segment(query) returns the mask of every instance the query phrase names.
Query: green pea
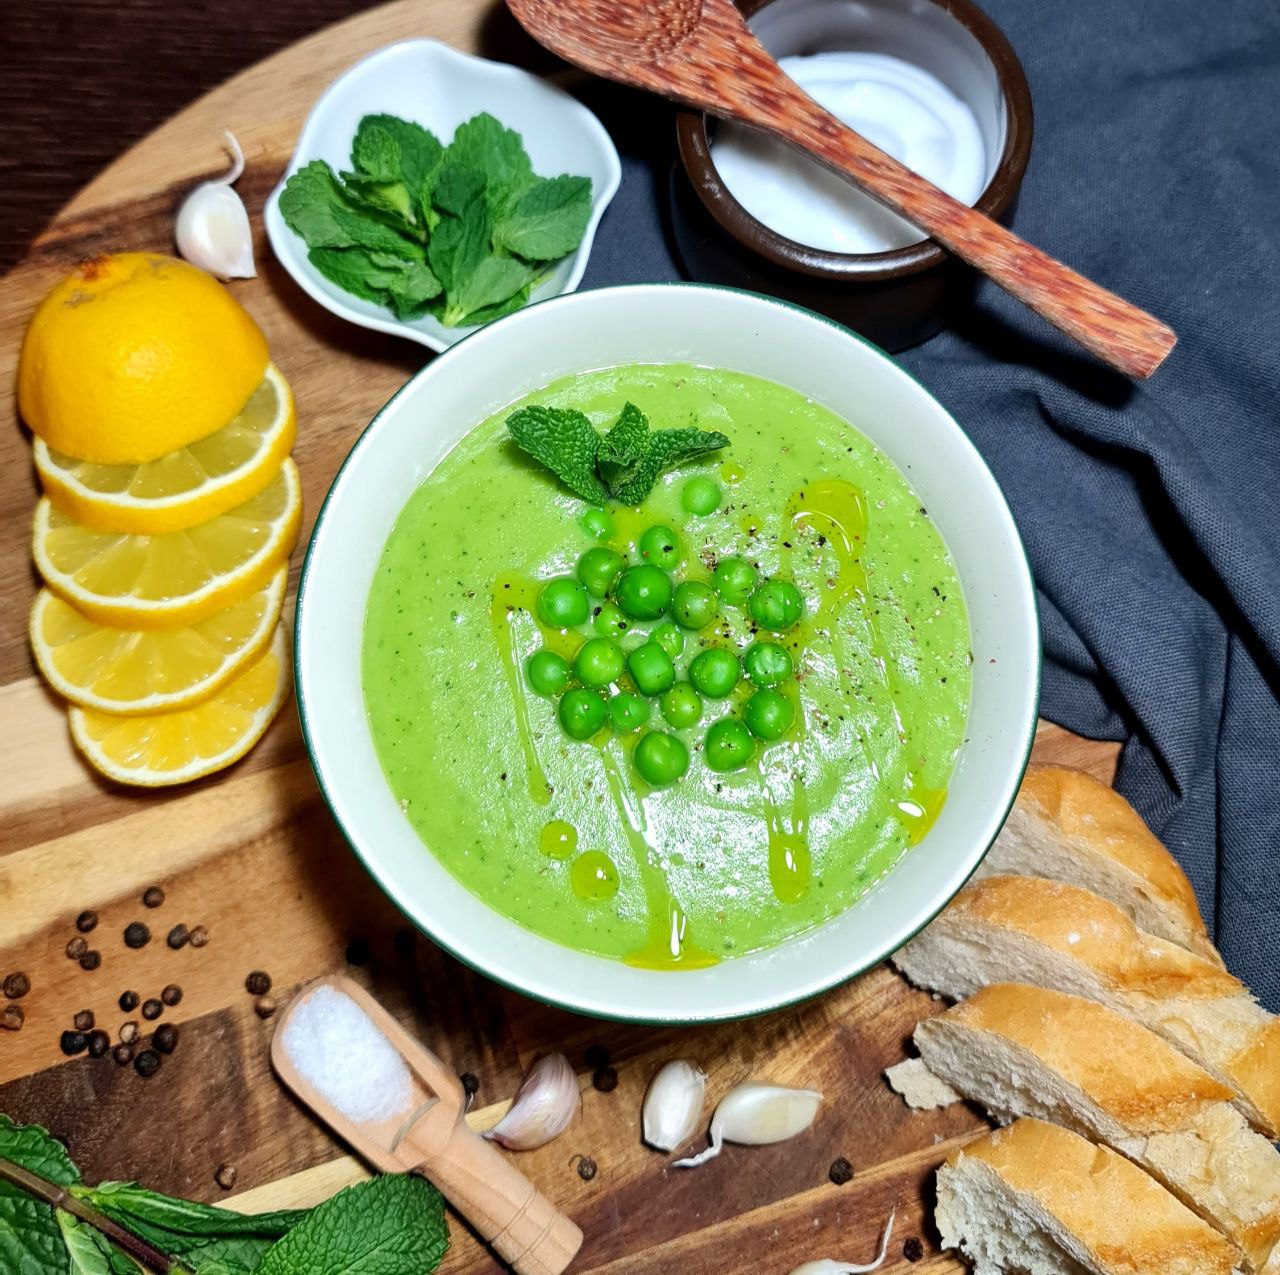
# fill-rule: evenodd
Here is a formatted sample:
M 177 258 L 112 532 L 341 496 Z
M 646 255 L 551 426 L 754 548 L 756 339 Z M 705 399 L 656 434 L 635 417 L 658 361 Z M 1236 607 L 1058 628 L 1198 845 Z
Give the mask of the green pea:
M 619 640 L 631 631 L 631 623 L 621 610 L 613 602 L 604 602 L 597 610 L 592 622 L 592 628 L 599 636 Z
M 620 691 L 608 702 L 609 716 L 614 730 L 621 734 L 631 733 L 643 727 L 650 717 L 651 706 L 649 701 L 627 691 Z
M 674 660 L 683 652 L 685 641 L 684 634 L 677 625 L 668 621 L 656 626 L 651 634 L 651 640 L 657 643 Z
M 770 580 L 761 585 L 752 594 L 748 603 L 751 616 L 760 627 L 773 631 L 780 632 L 792 628 L 804 615 L 804 599 L 793 583 L 781 580 Z
M 738 557 L 730 557 L 720 561 L 714 571 L 713 576 L 715 587 L 722 600 L 731 606 L 743 606 L 748 600 L 757 583 L 758 573 L 750 564 Z
M 611 538 L 615 531 L 615 524 L 610 515 L 600 508 L 588 508 L 579 520 L 579 525 L 593 538 L 597 540 L 605 540 Z
M 672 599 L 673 587 L 669 575 L 659 567 L 647 563 L 628 568 L 621 574 L 614 588 L 614 597 L 620 607 L 628 616 L 641 619 L 656 619 L 665 612 Z
M 737 657 L 725 648 L 713 647 L 702 651 L 691 663 L 688 670 L 689 680 L 700 693 L 709 698 L 722 699 L 729 695 L 739 679 L 740 669 Z
M 671 612 L 677 624 L 687 629 L 700 630 L 714 622 L 719 614 L 718 596 L 709 585 L 699 581 L 685 581 L 675 587 L 671 607 Z
M 592 597 L 605 598 L 625 566 L 625 561 L 618 552 L 603 546 L 597 546 L 590 549 L 579 558 L 576 569 L 577 578 Z
M 704 756 L 709 769 L 721 773 L 741 769 L 750 761 L 755 751 L 755 741 L 746 726 L 738 718 L 729 716 L 719 719 L 708 730 L 704 743 Z
M 679 540 L 675 531 L 667 526 L 659 524 L 647 529 L 641 536 L 638 542 L 638 547 L 641 557 L 645 562 L 671 570 L 677 565 L 680 554 Z
M 689 759 L 688 749 L 678 737 L 663 732 L 651 731 L 640 739 L 634 750 L 633 759 L 636 769 L 644 780 L 655 787 L 667 785 L 681 778 L 688 771 Z
M 684 729 L 694 725 L 701 719 L 703 708 L 701 699 L 694 687 L 686 680 L 676 683 L 662 695 L 660 702 L 660 710 L 665 720 L 675 729 Z
M 651 640 L 630 653 L 626 660 L 633 680 L 641 693 L 652 696 L 660 694 L 671 687 L 675 678 L 675 670 L 671 658 L 663 648 Z
M 744 711 L 744 720 L 752 735 L 761 740 L 770 741 L 780 738 L 791 726 L 795 717 L 795 710 L 791 700 L 779 692 L 769 688 L 763 688 L 754 692 L 746 704 Z
M 582 688 L 575 688 L 565 692 L 559 702 L 558 715 L 561 726 L 570 737 L 576 740 L 588 739 L 602 728 L 608 716 L 608 710 L 605 699 L 596 691 Z
M 538 695 L 551 696 L 558 694 L 565 689 L 571 678 L 571 669 L 566 659 L 552 651 L 543 648 L 530 656 L 526 664 L 526 675 L 530 686 Z
M 560 629 L 570 628 L 585 623 L 590 613 L 590 603 L 586 591 L 578 581 L 569 576 L 554 578 L 546 584 L 539 594 L 536 605 L 539 618 L 550 627 Z
M 775 643 L 764 641 L 756 641 L 749 646 L 743 657 L 743 664 L 746 675 L 757 687 L 770 687 L 778 685 L 792 677 L 794 670 L 792 657 L 785 647 Z
M 695 476 L 688 479 L 683 485 L 681 493 L 682 508 L 687 512 L 699 516 L 706 516 L 714 512 L 720 505 L 722 494 L 718 484 L 706 476 Z
M 622 650 L 614 641 L 598 637 L 587 640 L 578 651 L 574 664 L 574 672 L 578 680 L 586 687 L 604 687 L 618 680 L 626 669 L 626 661 Z

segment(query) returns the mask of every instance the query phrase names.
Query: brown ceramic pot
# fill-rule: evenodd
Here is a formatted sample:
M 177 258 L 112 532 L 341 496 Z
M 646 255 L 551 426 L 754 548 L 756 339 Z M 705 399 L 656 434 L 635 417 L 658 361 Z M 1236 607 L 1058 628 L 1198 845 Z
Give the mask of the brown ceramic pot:
M 876 254 L 843 254 L 811 247 L 779 235 L 752 216 L 725 188 L 712 161 L 710 141 L 715 122 L 702 112 L 679 111 L 676 126 L 679 158 L 672 180 L 673 228 L 687 271 L 698 281 L 727 284 L 777 296 L 827 314 L 892 352 L 920 343 L 944 327 L 957 308 L 968 303 L 978 275 L 931 240 Z M 1029 157 L 1034 123 L 1030 93 L 1020 62 L 1001 30 L 970 0 L 742 0 L 743 11 L 761 42 L 777 57 L 833 50 L 863 49 L 896 56 L 929 70 L 973 109 L 990 155 L 997 157 L 989 182 L 974 207 L 988 216 L 1003 220 L 1011 213 Z

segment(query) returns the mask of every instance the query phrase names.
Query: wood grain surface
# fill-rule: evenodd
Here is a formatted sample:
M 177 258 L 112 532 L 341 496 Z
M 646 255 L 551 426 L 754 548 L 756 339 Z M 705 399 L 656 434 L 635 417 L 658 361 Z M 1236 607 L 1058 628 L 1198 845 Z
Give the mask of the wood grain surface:
M 480 1078 L 473 1124 L 492 1124 L 539 1051 L 562 1048 L 582 1071 L 583 1115 L 560 1140 L 520 1158 L 520 1166 L 587 1233 L 578 1271 L 786 1272 L 802 1260 L 828 1254 L 866 1260 L 889 1208 L 900 1209 L 888 1270 L 907 1269 L 902 1240 L 919 1235 L 927 1257 L 912 1270 L 951 1270 L 927 1224 L 931 1173 L 941 1157 L 984 1125 L 968 1107 L 909 1115 L 879 1078 L 931 1002 L 884 967 L 809 1004 L 742 1024 L 695 1030 L 604 1025 L 547 1008 L 500 989 L 419 939 L 361 869 L 322 807 L 290 708 L 246 761 L 223 775 L 167 795 L 127 793 L 96 779 L 73 754 L 61 709 L 35 677 L 25 640 L 25 617 L 36 587 L 26 550 L 35 489 L 26 436 L 17 425 L 10 393 L 21 331 L 38 297 L 77 259 L 95 251 L 168 247 L 174 203 L 188 186 L 223 166 L 218 137 L 229 126 L 242 138 L 249 166 L 241 190 L 255 215 L 261 276 L 234 289 L 261 324 L 298 397 L 298 458 L 310 521 L 339 462 L 374 411 L 424 358 L 420 348 L 343 325 L 312 305 L 269 258 L 255 214 L 286 163 L 303 114 L 327 81 L 357 57 L 400 36 L 429 35 L 489 53 L 510 20 L 471 0 L 432 4 L 401 0 L 306 40 L 203 97 L 110 167 L 59 214 L 0 287 L 0 384 L 6 421 L 0 454 L 0 974 L 21 970 L 32 980 L 21 1031 L 0 1031 L 0 1109 L 20 1121 L 41 1121 L 66 1141 L 89 1179 L 128 1178 L 199 1199 L 228 1199 L 213 1177 L 219 1165 L 235 1166 L 241 1208 L 315 1203 L 365 1171 L 276 1084 L 267 1061 L 272 1022 L 258 1017 L 244 979 L 254 969 L 269 972 L 280 1004 L 300 982 L 335 969 L 353 974 L 452 1066 Z M 695 1057 L 710 1073 L 711 1100 L 751 1075 L 819 1088 L 828 1095 L 814 1128 L 793 1142 L 767 1150 L 735 1149 L 690 1174 L 674 1173 L 638 1140 L 640 1100 L 655 1066 L 673 1056 Z M 155 997 L 166 984 L 180 984 L 183 996 L 161 1019 L 179 1026 L 179 1047 L 150 1081 L 108 1059 L 63 1059 L 57 1039 L 83 1008 L 114 1036 L 127 1015 L 116 1004 L 125 989 Z M 1112 775 L 1115 751 L 1042 726 L 1036 755 Z M 459 1223 L 445 1271 L 492 1271 L 497 1264 Z M 64 954 L 83 908 L 99 913 L 87 941 L 103 961 L 90 973 Z M 582 1055 L 592 1043 L 609 1048 L 619 1077 L 612 1093 L 594 1089 Z M 170 950 L 164 936 L 176 924 L 208 927 L 208 946 Z M 123 944 L 124 926 L 138 919 L 150 926 L 152 941 L 136 951 Z M 836 1188 L 826 1173 L 838 1155 L 855 1165 L 853 1181 Z M 167 893 L 162 907 L 146 910 L 139 898 L 153 884 Z M 599 1168 L 590 1182 L 578 1175 L 575 1157 L 588 1155 Z

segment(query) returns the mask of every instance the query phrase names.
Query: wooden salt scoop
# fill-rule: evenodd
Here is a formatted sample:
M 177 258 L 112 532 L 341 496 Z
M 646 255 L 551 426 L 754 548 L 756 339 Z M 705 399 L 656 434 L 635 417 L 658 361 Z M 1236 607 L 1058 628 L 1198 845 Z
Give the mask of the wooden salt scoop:
M 582 1231 L 533 1186 L 494 1145 L 472 1130 L 465 1121 L 464 1092 L 456 1075 L 408 1033 L 360 986 L 339 975 L 315 981 L 300 991 L 278 1022 L 271 1051 L 272 1064 L 283 1083 L 360 1155 L 384 1173 L 417 1172 L 431 1181 L 503 1260 L 520 1275 L 557 1275 L 569 1265 L 583 1241 Z M 406 1113 L 380 1122 L 353 1123 L 318 1093 L 298 1072 L 282 1043 L 289 1020 L 310 994 L 327 985 L 349 997 L 363 1010 L 408 1065 L 415 1093 Z
M 1157 319 L 1077 273 L 906 168 L 821 107 L 790 79 L 753 35 L 731 0 L 506 0 L 513 14 L 535 39 L 572 64 L 603 77 L 651 91 L 722 118 L 737 120 L 799 146 L 969 263 L 1100 358 L 1127 375 L 1143 380 L 1158 368 L 1177 341 L 1173 331 Z

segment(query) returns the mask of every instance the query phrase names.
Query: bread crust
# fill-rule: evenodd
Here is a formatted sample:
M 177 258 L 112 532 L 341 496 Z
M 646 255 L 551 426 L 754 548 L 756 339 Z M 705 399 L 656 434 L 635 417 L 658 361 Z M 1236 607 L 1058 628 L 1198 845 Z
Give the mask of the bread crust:
M 1012 812 L 989 857 L 993 871 L 1003 872 L 1001 848 L 1027 841 L 1034 843 L 1047 836 L 1066 850 L 1068 863 L 1074 860 L 1085 866 L 1091 858 L 1108 862 L 1112 874 L 1122 881 L 1124 897 L 1112 897 L 1148 930 L 1187 947 L 1217 964 L 1222 961 L 1208 934 L 1191 882 L 1175 859 L 1126 800 L 1112 788 L 1082 771 L 1054 765 L 1033 765 L 1028 768 Z M 1127 897 L 1144 901 L 1141 913 L 1125 905 Z M 1097 883 L 1081 878 L 1073 883 L 1097 889 Z
M 1236 1249 L 1144 1172 L 1109 1148 L 1096 1146 L 1073 1132 L 1033 1118 L 1023 1118 L 953 1153 L 939 1175 L 958 1168 L 967 1156 L 984 1162 L 1017 1194 L 1032 1198 L 1083 1244 L 1100 1270 L 1110 1275 L 1231 1275 L 1236 1263 Z

